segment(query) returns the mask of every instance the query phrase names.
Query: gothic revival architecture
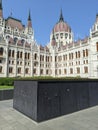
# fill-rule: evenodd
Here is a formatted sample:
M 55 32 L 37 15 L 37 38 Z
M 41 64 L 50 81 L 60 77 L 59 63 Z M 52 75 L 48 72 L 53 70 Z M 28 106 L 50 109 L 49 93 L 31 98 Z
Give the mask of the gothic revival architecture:
M 65 22 L 61 11 L 60 17 L 58 21 L 53 28 L 50 36 L 50 40 L 49 44 L 44 47 L 41 47 L 43 46 L 37 44 L 34 38 L 34 31 L 32 27 L 32 23 L 30 13 L 29 11 L 29 14 L 26 27 L 23 25 L 21 21 L 12 17 L 8 17 L 7 19 L 4 19 L 3 15 L 2 0 L 0 0 L 0 77 L 15 77 L 19 76 L 23 77 L 42 76 L 65 77 L 76 77 L 76 76 L 92 78 L 98 78 L 98 15 L 96 15 L 96 19 L 94 24 L 92 28 L 90 30 L 90 36 L 76 42 L 74 42 L 73 33 L 70 26 Z

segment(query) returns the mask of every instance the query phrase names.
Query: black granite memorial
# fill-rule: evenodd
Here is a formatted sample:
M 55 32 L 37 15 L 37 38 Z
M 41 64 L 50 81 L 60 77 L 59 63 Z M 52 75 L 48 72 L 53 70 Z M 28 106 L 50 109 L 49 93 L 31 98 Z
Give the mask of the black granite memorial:
M 17 110 L 23 113 L 32 119 L 38 122 L 44 121 L 49 119 L 63 115 L 77 111 L 93 106 L 98 105 L 98 80 L 88 80 L 84 81 L 78 80 L 80 81 L 74 80 L 62 81 L 48 81 L 50 80 L 44 81 L 33 81 L 31 80 L 27 81 L 23 81 L 19 80 L 14 82 L 15 89 L 14 90 L 14 94 L 13 107 Z
M 8 89 L 10 90 L 0 90 L 0 101 L 5 100 L 13 99 L 13 89 Z

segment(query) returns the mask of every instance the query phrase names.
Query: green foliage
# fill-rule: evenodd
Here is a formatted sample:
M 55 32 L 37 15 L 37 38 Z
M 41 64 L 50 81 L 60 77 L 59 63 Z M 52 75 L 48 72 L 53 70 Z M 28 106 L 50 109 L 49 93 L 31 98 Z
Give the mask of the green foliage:
M 98 79 L 94 79 L 82 78 L 78 76 L 79 77 L 54 77 L 56 78 L 49 76 L 38 76 L 36 77 L 18 77 L 14 78 L 16 77 L 12 78 L 0 78 L 0 86 L 14 86 L 14 80 L 37 80 L 35 81 L 40 80 L 61 80 L 65 81 L 63 80 L 67 81 L 71 80 L 70 81 L 76 80 L 74 81 L 82 81 L 91 80 L 89 81 L 93 80 L 91 81 L 96 80 L 98 81 Z
M 3 85 L 12 86 L 14 85 L 14 82 L 15 78 L 0 78 L 0 86 L 5 86 Z
M 0 86 L 0 90 L 7 90 L 5 89 L 9 90 L 7 89 L 13 89 L 15 87 L 13 86 L 8 86 L 2 85 L 4 86 Z

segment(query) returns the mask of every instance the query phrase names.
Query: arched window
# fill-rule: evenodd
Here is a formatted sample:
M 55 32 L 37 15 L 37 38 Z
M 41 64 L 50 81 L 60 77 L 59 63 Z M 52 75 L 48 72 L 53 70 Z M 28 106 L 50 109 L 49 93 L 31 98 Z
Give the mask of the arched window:
M 27 59 L 27 53 L 25 53 L 25 59 Z
M 7 34 L 6 39 L 9 39 L 11 37 L 8 35 Z
M 9 50 L 9 54 L 8 52 L 9 57 L 11 57 L 11 50 Z
M 19 50 L 17 53 L 17 58 L 19 58 Z
M 14 43 L 15 43 L 19 40 L 18 39 L 16 36 L 14 39 Z
M 13 49 L 12 53 L 12 57 L 16 56 L 15 55 L 15 51 Z
M 37 54 L 35 53 L 34 58 L 36 61 L 37 57 Z
M 30 59 L 30 53 L 28 53 L 28 59 Z
M 70 68 L 70 74 L 73 74 L 73 68 Z
M 27 67 L 25 70 L 26 75 L 27 74 L 29 73 L 29 69 Z
M 20 58 L 22 58 L 23 53 L 21 51 L 20 54 Z
M 1 46 L 0 51 L 0 55 L 3 55 L 3 50 L 4 50 Z
M 88 57 L 88 49 L 86 49 L 86 57 Z
M 64 69 L 64 74 L 67 74 L 67 69 Z
M 96 49 L 98 53 L 98 41 L 96 44 Z
M 21 41 L 22 45 L 25 41 L 23 38 Z
M 2 73 L 2 66 L 0 66 L 0 73 Z

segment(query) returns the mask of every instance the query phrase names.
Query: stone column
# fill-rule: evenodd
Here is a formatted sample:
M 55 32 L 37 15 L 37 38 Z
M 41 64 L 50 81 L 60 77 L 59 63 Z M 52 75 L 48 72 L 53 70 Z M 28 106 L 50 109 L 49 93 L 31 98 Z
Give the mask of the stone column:
M 15 50 L 15 71 L 14 69 L 15 73 L 15 77 L 17 77 L 17 47 Z
M 6 57 L 5 70 L 5 77 L 9 77 L 9 58 L 8 54 L 9 50 L 9 46 L 7 44 L 6 53 Z

